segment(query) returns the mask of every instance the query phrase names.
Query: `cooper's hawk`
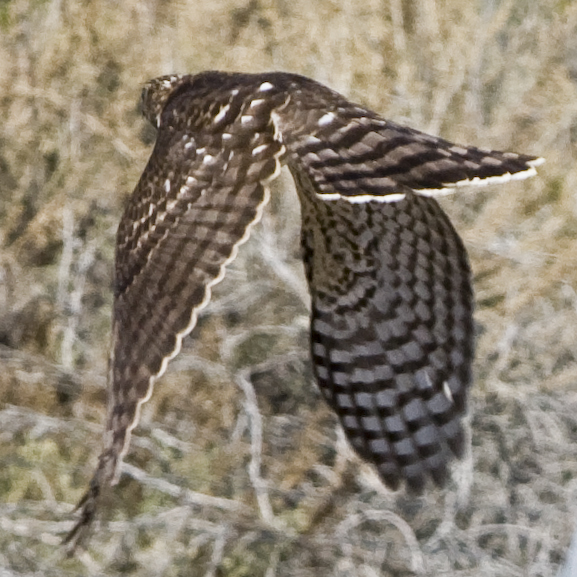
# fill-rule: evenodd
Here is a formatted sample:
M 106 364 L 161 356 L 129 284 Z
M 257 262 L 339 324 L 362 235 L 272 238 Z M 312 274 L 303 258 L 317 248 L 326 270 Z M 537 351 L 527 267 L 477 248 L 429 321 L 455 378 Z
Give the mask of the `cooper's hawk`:
M 151 396 L 153 384 L 179 350 L 183 338 L 194 328 L 198 311 L 210 301 L 211 287 L 223 278 L 224 272 L 262 213 L 269 196 L 267 185 L 286 162 L 293 175 L 302 208 L 302 252 L 312 300 L 311 344 L 314 373 L 324 397 L 337 414 L 350 443 L 361 457 L 374 465 L 385 485 L 397 489 L 404 479 L 411 490 L 420 492 L 429 476 L 438 486 L 444 483 L 451 454 L 460 456 L 465 446 L 461 418 L 466 408 L 474 346 L 473 301 L 469 264 L 463 243 L 434 198 L 462 186 L 530 177 L 542 158 L 462 146 L 390 122 L 310 79 L 288 73 L 240 74 L 209 71 L 195 75 L 166 76 L 150 81 L 143 90 L 143 114 L 158 130 L 156 146 L 121 220 L 117 237 L 112 342 L 109 376 L 109 404 L 104 449 L 90 487 L 81 504 L 81 518 L 67 540 L 72 551 L 94 517 L 101 489 L 117 481 L 121 462 L 138 419 L 140 405 Z

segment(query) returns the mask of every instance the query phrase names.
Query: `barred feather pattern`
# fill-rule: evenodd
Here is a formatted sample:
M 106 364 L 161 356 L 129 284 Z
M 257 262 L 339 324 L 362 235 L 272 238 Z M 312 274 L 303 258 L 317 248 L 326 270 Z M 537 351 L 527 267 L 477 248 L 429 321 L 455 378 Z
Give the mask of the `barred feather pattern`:
M 325 399 L 335 411 L 352 446 L 362 458 L 375 465 L 382 480 L 395 490 L 404 479 L 412 492 L 421 493 L 429 476 L 439 485 L 445 484 L 450 454 L 461 456 L 464 449 L 464 434 L 459 418 L 465 411 L 474 349 L 473 304 L 469 264 L 462 242 L 435 199 L 409 194 L 404 200 L 383 205 L 372 203 L 328 203 L 318 200 L 308 205 L 307 217 L 303 218 L 302 246 L 312 298 L 311 349 L 315 376 Z M 299 190 L 306 190 L 310 185 L 303 174 L 294 173 Z M 329 225 L 319 230 L 318 222 Z
M 194 328 L 198 312 L 209 302 L 211 287 L 222 279 L 226 268 L 257 222 L 268 199 L 267 183 L 278 175 L 282 163 L 289 164 L 302 207 L 302 250 L 312 300 L 311 345 L 314 373 L 324 397 L 336 413 L 356 453 L 375 466 L 385 484 L 397 489 L 404 480 L 411 491 L 421 491 L 429 477 L 439 485 L 445 483 L 450 456 L 463 454 L 464 438 L 460 418 L 466 408 L 473 355 L 473 300 L 467 254 L 457 233 L 433 197 L 463 186 L 531 177 L 542 158 L 462 146 L 392 123 L 308 78 L 287 73 L 243 74 L 210 71 L 195 75 L 171 75 L 149 81 L 143 91 L 143 115 L 159 130 L 154 150 L 121 220 L 117 236 L 112 341 L 109 369 L 108 415 L 103 452 L 88 492 L 80 503 L 80 518 L 66 540 L 70 555 L 82 543 L 95 516 L 102 490 L 114 484 L 142 403 L 151 396 L 153 384 L 179 350 L 183 338 Z

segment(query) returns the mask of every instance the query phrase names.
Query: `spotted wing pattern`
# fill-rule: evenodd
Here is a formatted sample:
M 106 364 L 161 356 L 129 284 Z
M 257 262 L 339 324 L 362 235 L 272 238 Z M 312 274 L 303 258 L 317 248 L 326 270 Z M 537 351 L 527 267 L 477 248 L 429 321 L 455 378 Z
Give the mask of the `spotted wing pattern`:
M 209 302 L 211 287 L 223 278 L 225 268 L 258 219 L 269 196 L 265 184 L 277 175 L 282 161 L 287 163 L 294 176 L 303 211 L 302 242 L 304 262 L 312 300 L 311 341 L 314 372 L 324 396 L 336 412 L 351 443 L 360 456 L 375 465 L 384 482 L 395 489 L 405 479 L 409 488 L 420 492 L 428 476 L 440 485 L 446 479 L 449 456 L 463 452 L 463 435 L 459 417 L 465 411 L 473 353 L 473 301 L 467 256 L 461 241 L 433 196 L 460 186 L 532 176 L 541 158 L 463 147 L 384 120 L 333 91 L 307 78 L 286 73 L 246 74 L 207 72 L 192 76 L 165 76 L 148 83 L 143 92 L 143 114 L 159 129 L 155 149 L 122 217 L 117 239 L 112 347 L 109 371 L 109 406 L 104 448 L 90 488 L 80 505 L 80 519 L 66 541 L 72 553 L 93 520 L 102 488 L 116 482 L 120 464 L 138 420 L 139 406 L 149 398 L 155 381 L 178 352 L 183 337 L 193 329 L 198 311 Z

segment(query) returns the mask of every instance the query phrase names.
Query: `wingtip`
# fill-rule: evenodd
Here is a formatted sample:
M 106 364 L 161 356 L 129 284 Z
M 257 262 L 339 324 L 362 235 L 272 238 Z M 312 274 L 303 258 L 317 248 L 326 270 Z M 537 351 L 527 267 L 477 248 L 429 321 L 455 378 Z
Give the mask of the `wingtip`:
M 534 166 L 530 165 L 529 164 L 529 168 L 523 171 L 518 172 L 514 173 L 507 173 L 507 178 L 503 181 L 508 180 L 523 180 L 531 177 L 536 176 L 537 172 Z
M 531 160 L 527 162 L 527 165 L 533 168 L 540 166 L 545 163 L 546 159 L 543 157 L 538 157 L 536 158 Z
M 100 486 L 97 480 L 93 480 L 89 488 L 82 498 L 76 506 L 73 512 L 80 511 L 80 517 L 70 531 L 65 537 L 62 542 L 62 546 L 64 547 L 66 556 L 69 558 L 73 557 L 78 549 L 83 547 L 87 540 L 96 516 L 96 512 L 100 495 Z

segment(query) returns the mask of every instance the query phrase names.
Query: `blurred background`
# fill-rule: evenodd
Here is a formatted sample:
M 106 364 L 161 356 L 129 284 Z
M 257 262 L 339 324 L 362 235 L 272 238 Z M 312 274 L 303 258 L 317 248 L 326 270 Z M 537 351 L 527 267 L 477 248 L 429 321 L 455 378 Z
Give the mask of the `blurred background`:
M 555 576 L 563 562 L 577 516 L 577 200 L 577 2 L 563 0 L 127 0 L 2 0 L 0 7 L 0 575 L 4 576 L 58 575 L 221 576 Z M 269 210 L 217 289 L 182 351 L 159 381 L 134 433 L 123 476 L 86 551 L 68 561 L 59 544 L 72 525 L 74 507 L 85 490 L 95 466 L 103 430 L 115 231 L 124 205 L 147 161 L 156 135 L 137 112 L 141 86 L 149 78 L 173 72 L 197 72 L 207 69 L 250 72 L 281 70 L 308 75 L 387 117 L 457 142 L 544 156 L 548 160 L 535 179 L 462 192 L 441 200 L 469 250 L 476 286 L 478 347 L 471 407 L 472 451 L 445 492 L 431 487 L 421 499 L 387 491 L 347 450 L 332 416 L 313 383 L 308 350 L 308 299 L 298 248 L 300 210 L 289 173 L 274 182 Z

